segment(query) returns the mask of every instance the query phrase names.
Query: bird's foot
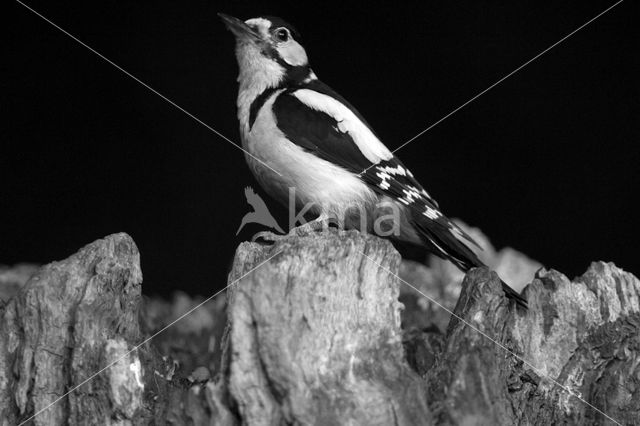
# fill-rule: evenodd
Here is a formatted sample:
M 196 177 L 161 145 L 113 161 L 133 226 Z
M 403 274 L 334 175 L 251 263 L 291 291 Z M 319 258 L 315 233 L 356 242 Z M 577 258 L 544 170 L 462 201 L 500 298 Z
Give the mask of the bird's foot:
M 318 218 L 292 229 L 286 234 L 276 234 L 270 231 L 263 231 L 258 233 L 253 236 L 252 241 L 253 243 L 260 239 L 266 241 L 275 242 L 292 238 L 298 238 L 313 235 L 322 232 L 329 227 L 330 223 L 332 223 L 331 219 L 325 216 L 320 216 Z
M 269 231 L 262 231 L 257 233 L 252 237 L 251 241 L 254 242 L 261 240 L 270 242 L 274 242 L 289 238 L 289 234 L 277 234 L 273 232 Z
M 327 216 L 321 216 L 300 226 L 293 228 L 289 233 L 290 236 L 301 237 L 312 235 L 325 231 L 329 226 L 331 222 Z

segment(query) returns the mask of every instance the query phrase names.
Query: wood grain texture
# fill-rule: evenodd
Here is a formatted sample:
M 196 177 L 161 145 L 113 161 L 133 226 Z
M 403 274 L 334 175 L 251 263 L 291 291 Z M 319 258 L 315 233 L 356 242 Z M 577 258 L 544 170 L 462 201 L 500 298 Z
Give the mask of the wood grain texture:
M 485 425 L 506 424 L 635 425 L 640 417 L 640 281 L 610 263 L 594 262 L 584 275 L 571 281 L 557 271 L 540 269 L 525 290 L 530 310 L 518 309 L 505 298 L 497 275 L 485 268 L 470 270 L 461 286 L 438 262 L 426 268 L 404 263 L 390 243 L 369 235 L 334 231 L 280 240 L 271 246 L 245 242 L 238 247 L 229 277 L 226 300 L 214 299 L 134 352 L 127 352 L 199 302 L 183 294 L 168 302 L 149 299 L 142 310 L 140 258 L 132 239 L 125 234 L 112 235 L 87 246 L 68 259 L 44 266 L 24 285 L 11 282 L 13 297 L 0 305 L 0 426 L 18 424 L 109 364 L 118 361 L 88 383 L 82 385 L 28 423 L 39 425 L 93 424 L 250 425 Z M 455 313 L 434 314 L 437 305 L 405 284 L 403 279 Z M 520 257 L 518 270 L 531 272 L 532 266 Z
M 67 392 L 72 384 L 80 383 L 120 354 L 124 355 L 128 346 L 141 338 L 137 315 L 142 278 L 137 247 L 127 234 L 116 234 L 90 244 L 68 259 L 46 265 L 30 278 L 18 294 L 1 310 L 0 338 L 0 424 L 12 425 L 47 407 Z M 138 413 L 142 392 L 140 381 L 132 380 L 128 373 L 124 378 L 116 371 L 124 366 L 117 366 L 113 370 L 83 385 L 33 419 L 34 425 L 79 424 L 103 424 L 107 418 L 134 419 Z M 134 375 L 142 372 L 139 359 L 133 354 L 126 359 L 127 367 L 132 366 L 130 373 Z
M 383 269 L 397 270 L 401 258 L 387 241 L 353 232 L 342 234 L 332 233 L 322 237 L 313 235 L 263 248 L 253 244 L 243 244 L 238 250 L 232 276 L 249 269 L 268 256 L 279 253 L 273 260 L 242 280 L 230 290 L 226 377 L 230 395 L 244 423 L 251 425 L 291 423 L 310 424 L 418 424 L 430 418 L 421 379 L 409 366 L 404 357 L 397 278 Z

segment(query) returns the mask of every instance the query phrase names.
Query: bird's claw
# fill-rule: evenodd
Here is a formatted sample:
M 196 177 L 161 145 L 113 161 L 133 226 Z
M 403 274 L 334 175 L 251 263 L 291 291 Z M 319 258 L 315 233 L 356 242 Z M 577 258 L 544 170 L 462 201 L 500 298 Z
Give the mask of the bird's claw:
M 273 232 L 269 231 L 262 231 L 257 233 L 252 237 L 251 241 L 253 242 L 257 242 L 257 240 L 263 240 L 269 242 L 275 242 L 289 237 L 289 234 L 277 234 Z
M 279 234 L 269 231 L 264 231 L 256 233 L 252 238 L 252 242 L 255 242 L 260 239 L 266 241 L 275 242 L 291 238 L 297 238 L 317 235 L 322 233 L 328 228 L 331 221 L 324 218 L 318 219 L 292 229 L 286 234 Z
M 298 227 L 292 229 L 289 233 L 285 234 L 277 234 L 273 232 L 269 231 L 264 231 L 256 233 L 252 238 L 251 242 L 257 242 L 258 240 L 262 240 L 268 242 L 276 242 L 292 238 L 298 238 L 312 235 L 316 235 L 320 230 L 310 229 L 308 228 Z

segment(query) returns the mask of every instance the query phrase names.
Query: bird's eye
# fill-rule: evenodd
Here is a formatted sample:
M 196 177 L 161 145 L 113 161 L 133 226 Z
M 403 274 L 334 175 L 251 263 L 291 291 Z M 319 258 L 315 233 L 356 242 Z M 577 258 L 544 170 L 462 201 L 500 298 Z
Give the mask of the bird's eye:
M 286 42 L 289 38 L 289 31 L 285 28 L 278 28 L 275 32 L 275 37 L 278 41 L 282 42 Z

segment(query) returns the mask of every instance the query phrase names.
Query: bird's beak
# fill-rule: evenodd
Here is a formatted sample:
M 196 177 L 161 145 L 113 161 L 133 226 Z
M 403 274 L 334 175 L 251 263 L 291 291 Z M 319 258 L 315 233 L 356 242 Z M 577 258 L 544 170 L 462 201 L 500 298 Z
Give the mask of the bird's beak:
M 218 15 L 224 23 L 229 30 L 235 35 L 237 39 L 247 39 L 257 41 L 261 39 L 260 35 L 256 32 L 244 22 L 239 19 L 223 13 L 218 13 Z

